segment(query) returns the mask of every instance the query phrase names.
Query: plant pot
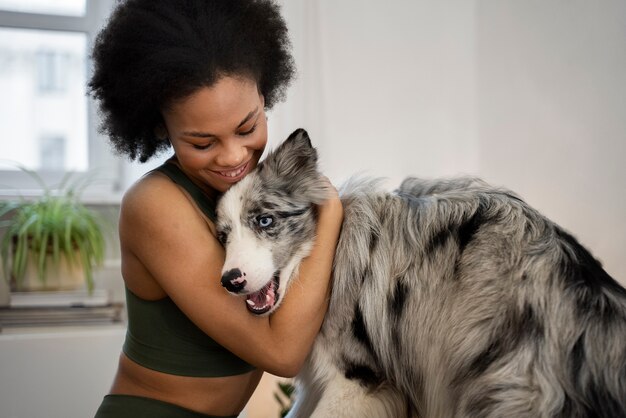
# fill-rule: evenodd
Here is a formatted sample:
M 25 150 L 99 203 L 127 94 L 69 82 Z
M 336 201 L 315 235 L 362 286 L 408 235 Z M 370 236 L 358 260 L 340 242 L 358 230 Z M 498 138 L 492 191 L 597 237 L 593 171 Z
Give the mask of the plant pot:
M 62 257 L 56 265 L 50 255 L 46 261 L 46 273 L 44 281 L 40 278 L 37 269 L 37 264 L 34 257 L 29 255 L 26 272 L 22 280 L 18 282 L 12 279 L 12 291 L 58 291 L 77 290 L 85 285 L 85 278 L 83 269 L 80 262 L 69 263 L 66 258 Z
M 84 285 L 90 293 L 93 289 L 93 268 L 102 265 L 104 258 L 105 246 L 102 220 L 98 214 L 85 206 L 79 199 L 79 193 L 87 184 L 82 180 L 71 182 L 65 180 L 58 190 L 49 188 L 42 178 L 27 169 L 22 169 L 34 177 L 42 188 L 42 195 L 33 199 L 21 199 L 17 201 L 0 201 L 0 218 L 6 217 L 6 221 L 0 223 L 3 234 L 0 240 L 0 254 L 4 271 L 9 274 L 14 290 L 62 290 L 75 289 Z M 80 264 L 76 266 L 63 260 L 80 260 Z

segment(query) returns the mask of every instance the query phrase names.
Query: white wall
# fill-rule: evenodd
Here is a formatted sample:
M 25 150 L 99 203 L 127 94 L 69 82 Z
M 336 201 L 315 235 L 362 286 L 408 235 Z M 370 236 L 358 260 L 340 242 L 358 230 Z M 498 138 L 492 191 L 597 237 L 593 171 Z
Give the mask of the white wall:
M 290 0 L 284 3 L 294 41 L 294 46 L 300 76 L 287 101 L 276 113 L 289 109 L 289 131 L 298 126 L 306 127 L 319 150 L 327 175 L 339 181 L 358 171 L 388 177 L 396 182 L 408 174 L 442 175 L 451 172 L 474 172 L 477 167 L 477 151 L 475 101 L 475 70 L 473 3 L 464 1 L 448 2 L 397 0 L 392 2 L 319 0 L 312 2 Z
M 626 285 L 626 169 L 622 163 L 626 156 L 626 3 L 622 0 L 536 0 L 532 1 L 408 0 L 377 1 L 371 0 L 283 0 L 292 36 L 300 76 L 286 101 L 269 114 L 274 144 L 298 126 L 306 127 L 319 150 L 324 170 L 336 184 L 358 171 L 388 177 L 392 188 L 406 175 L 429 177 L 474 174 L 511 189 L 578 237 L 603 263 L 609 273 Z
M 109 389 L 114 377 L 125 330 L 123 324 L 97 327 L 65 327 L 19 331 L 7 329 L 0 334 L 0 418 L 79 418 L 92 417 Z
M 520 1 L 477 2 L 478 130 L 480 153 L 480 173 L 491 180 L 514 188 L 532 204 L 568 229 L 602 261 L 610 274 L 626 285 L 626 168 L 623 163 L 626 156 L 626 3 L 622 0 L 605 0 L 590 2 L 582 0 Z

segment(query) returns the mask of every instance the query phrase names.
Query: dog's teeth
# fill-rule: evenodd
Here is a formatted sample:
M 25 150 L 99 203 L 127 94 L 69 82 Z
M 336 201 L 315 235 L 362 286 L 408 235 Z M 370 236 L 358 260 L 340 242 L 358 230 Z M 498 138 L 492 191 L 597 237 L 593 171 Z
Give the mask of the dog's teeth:
M 255 303 L 252 300 L 248 299 L 247 298 L 246 302 L 249 306 L 254 307 Z

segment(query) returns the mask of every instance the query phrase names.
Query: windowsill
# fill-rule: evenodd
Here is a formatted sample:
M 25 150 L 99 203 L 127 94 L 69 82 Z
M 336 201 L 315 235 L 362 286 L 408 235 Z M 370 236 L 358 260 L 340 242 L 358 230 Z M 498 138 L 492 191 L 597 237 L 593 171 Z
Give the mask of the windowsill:
M 120 204 L 123 196 L 123 194 L 119 192 L 113 192 L 109 193 L 103 193 L 93 194 L 83 193 L 80 198 L 80 202 L 81 202 L 87 205 L 98 206 L 115 206 Z M 19 190 L 19 193 L 14 190 L 0 189 L 0 200 L 18 200 L 22 199 L 29 200 L 33 200 L 42 196 L 42 192 L 39 190 L 29 189 L 31 190 Z
M 81 335 L 100 335 L 107 334 L 116 335 L 125 332 L 127 325 L 125 322 L 117 322 L 115 323 L 101 323 L 85 325 L 59 325 L 37 326 L 13 327 L 4 327 L 0 332 L 0 340 L 7 340 L 33 338 L 53 338 Z

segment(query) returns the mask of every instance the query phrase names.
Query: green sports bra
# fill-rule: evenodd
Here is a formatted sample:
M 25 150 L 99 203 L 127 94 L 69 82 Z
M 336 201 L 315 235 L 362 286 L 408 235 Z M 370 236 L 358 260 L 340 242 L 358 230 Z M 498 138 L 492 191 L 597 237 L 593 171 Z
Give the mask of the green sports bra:
M 243 374 L 256 369 L 220 345 L 202 331 L 190 320 L 183 313 L 169 297 L 153 301 L 142 299 L 126 288 L 128 324 L 123 350 L 130 359 L 147 368 L 170 374 L 201 377 L 217 377 Z M 167 162 L 155 170 L 163 173 L 187 191 L 210 220 L 215 220 L 215 203 L 174 164 Z

